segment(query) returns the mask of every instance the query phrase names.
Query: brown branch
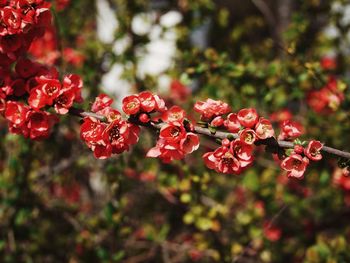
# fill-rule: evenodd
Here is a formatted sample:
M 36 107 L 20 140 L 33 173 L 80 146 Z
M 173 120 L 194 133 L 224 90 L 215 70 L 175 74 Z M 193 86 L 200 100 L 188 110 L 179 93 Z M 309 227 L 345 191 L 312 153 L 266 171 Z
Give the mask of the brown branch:
M 216 139 L 234 138 L 238 138 L 238 134 L 220 131 L 212 132 L 207 128 L 202 127 L 198 126 L 194 126 L 193 133 L 204 135 Z M 254 144 L 259 145 L 264 145 L 277 148 L 284 149 L 290 149 L 294 148 L 293 142 L 281 140 L 277 140 L 273 138 L 263 140 L 259 140 Z M 97 119 L 101 121 L 106 121 L 106 117 L 102 115 L 90 112 L 87 112 L 80 109 L 75 108 L 71 108 L 69 112 L 71 114 L 80 117 L 92 117 Z M 326 153 L 327 153 L 343 158 L 350 160 L 350 153 L 348 152 L 337 149 L 324 145 L 321 150 Z M 152 122 L 146 124 L 132 118 L 128 120 L 137 125 L 157 130 L 161 129 L 164 123 L 160 123 Z

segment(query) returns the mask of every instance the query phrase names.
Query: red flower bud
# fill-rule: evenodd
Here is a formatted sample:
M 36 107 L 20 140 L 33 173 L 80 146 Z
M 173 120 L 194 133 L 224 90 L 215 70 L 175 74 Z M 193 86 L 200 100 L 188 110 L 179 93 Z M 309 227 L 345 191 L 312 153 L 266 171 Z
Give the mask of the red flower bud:
M 139 119 L 142 123 L 146 123 L 150 121 L 150 117 L 147 115 L 149 114 L 143 113 L 141 115 L 140 113 Z

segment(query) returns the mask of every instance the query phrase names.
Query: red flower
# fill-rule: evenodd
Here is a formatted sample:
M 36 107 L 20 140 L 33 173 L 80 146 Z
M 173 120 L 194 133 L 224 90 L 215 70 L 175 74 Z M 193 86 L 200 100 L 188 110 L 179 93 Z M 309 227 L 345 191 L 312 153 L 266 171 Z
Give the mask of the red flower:
M 55 106 L 55 111 L 59 114 L 64 114 L 68 113 L 69 108 L 72 107 L 75 97 L 75 91 L 72 89 L 62 89 L 60 92 L 59 96 L 55 99 L 54 104 L 55 102 L 54 108 Z
M 242 168 L 246 167 L 252 163 L 254 159 L 252 153 L 253 155 L 253 149 L 252 145 L 249 145 L 242 142 L 241 140 L 237 139 L 232 142 L 231 141 L 231 146 L 232 152 L 234 152 L 236 157 L 239 159 L 240 165 Z
M 322 88 L 323 89 L 318 90 L 314 90 L 309 92 L 306 99 L 308 104 L 316 113 L 320 113 L 327 114 L 336 111 L 344 100 L 344 96 L 343 91 L 338 89 L 338 84 L 335 78 L 331 76 L 328 81 L 327 85 Z
M 320 152 L 323 146 L 323 144 L 319 141 L 315 141 L 313 140 L 309 142 L 307 147 L 305 148 L 304 152 L 306 156 L 310 159 L 314 161 L 318 161 L 322 159 L 322 156 Z
M 34 57 L 41 62 L 48 65 L 53 65 L 61 55 L 58 49 L 56 33 L 56 29 L 51 25 L 46 28 L 43 36 L 39 38 L 34 39 L 31 44 L 28 52 Z
M 254 130 L 247 128 L 243 130 L 239 133 L 239 140 L 248 145 L 253 145 L 256 140 L 257 135 L 256 134 Z
M 282 122 L 286 120 L 292 119 L 292 113 L 287 109 L 282 109 L 284 110 L 280 110 L 270 115 L 270 120 L 273 122 Z
M 278 137 L 279 140 L 290 139 L 294 139 L 302 135 L 303 131 L 301 124 L 299 122 L 288 120 L 284 121 L 283 121 L 280 126 L 281 126 L 281 132 L 279 136 Z
M 269 120 L 262 118 L 260 118 L 259 121 L 256 126 L 255 129 L 256 134 L 259 139 L 266 139 L 274 136 L 274 130 Z
M 180 123 L 176 122 L 174 122 L 166 124 L 161 128 L 159 136 L 161 139 L 165 139 L 168 142 L 177 142 L 184 138 L 186 134 L 186 131 L 184 127 Z
M 167 110 L 167 107 L 165 105 L 165 101 L 158 96 L 159 95 L 155 95 L 153 96 L 156 102 L 156 110 L 159 112 L 163 112 Z
M 136 114 L 140 111 L 141 105 L 141 103 L 137 95 L 131 95 L 126 97 L 122 100 L 123 107 L 122 105 L 123 112 L 124 111 L 127 115 L 131 115 Z
M 214 117 L 226 114 L 230 112 L 230 108 L 228 104 L 221 101 L 216 101 L 209 98 L 205 102 L 201 101 L 195 103 L 194 108 L 195 111 L 201 114 L 201 119 L 205 121 L 211 120 Z
M 81 95 L 81 91 L 83 86 L 83 82 L 80 76 L 75 74 L 69 74 L 65 76 L 63 80 L 63 88 L 68 89 L 70 89 L 74 91 L 74 101 L 78 103 L 80 103 L 84 100 L 83 99 Z
M 108 124 L 103 123 L 93 118 L 84 118 L 84 122 L 81 127 L 81 137 L 86 143 L 88 147 L 92 149 L 96 158 L 103 159 L 107 158 L 111 156 L 111 154 L 118 154 L 124 151 L 129 150 L 129 146 L 136 143 L 138 140 L 138 136 L 140 129 L 138 126 L 128 123 L 120 118 L 116 118 L 115 120 Z
M 29 111 L 29 107 L 24 105 L 23 103 L 19 102 L 12 101 L 8 101 L 6 105 L 5 116 L 6 119 L 14 124 L 14 125 L 19 126 L 23 125 L 25 123 L 26 119 L 27 112 Z
M 293 154 L 281 161 L 281 168 L 287 171 L 287 175 L 288 177 L 292 177 L 300 179 L 303 178 L 304 173 L 309 162 L 307 158 L 305 156 L 304 159 L 301 155 L 297 154 Z
M 161 128 L 159 138 L 157 142 L 156 146 L 149 150 L 146 157 L 159 157 L 163 162 L 168 163 L 174 160 L 179 160 L 184 158 L 186 154 L 191 153 L 199 148 L 199 139 L 197 135 L 191 132 L 187 133 L 182 123 L 174 121 L 166 124 Z
M 350 191 L 350 179 L 349 174 L 350 176 L 350 172 L 348 167 L 346 167 L 342 169 L 338 167 L 337 166 L 333 173 L 333 183 L 338 186 L 342 188 L 346 191 Z
M 157 104 L 155 99 L 152 93 L 148 91 L 142 91 L 138 96 L 141 103 L 141 107 L 142 111 L 147 112 L 151 112 L 156 109 L 157 109 Z
M 258 121 L 259 118 L 257 113 L 255 109 L 253 108 L 245 108 L 247 109 L 242 109 L 238 112 L 237 117 L 242 126 L 249 128 L 253 128 Z
M 198 149 L 199 147 L 199 136 L 193 133 L 186 133 L 185 137 L 180 141 L 180 148 L 185 154 L 189 154 Z
M 222 140 L 222 146 L 217 149 L 213 152 L 208 152 L 203 155 L 204 162 L 209 169 L 213 169 L 220 173 L 231 174 L 238 174 L 242 172 L 244 168 L 248 167 L 254 161 L 253 154 L 253 146 L 249 145 L 242 141 L 239 138 L 231 142 L 227 139 Z
M 205 163 L 207 167 L 211 169 L 215 169 L 218 172 L 226 174 L 237 174 L 239 173 L 241 169 L 239 160 L 235 157 L 233 153 L 229 148 L 222 146 L 217 149 L 213 152 L 209 152 L 204 154 L 203 157 Z
M 140 130 L 138 126 L 125 122 L 127 121 L 121 120 L 115 120 L 107 126 L 107 127 L 104 131 L 103 137 L 108 138 L 108 144 L 106 144 L 111 146 L 112 153 L 114 153 L 118 154 L 126 150 L 129 150 L 129 145 L 135 144 L 138 140 L 138 134 Z
M 152 148 L 148 151 L 146 156 L 155 158 L 159 157 L 164 163 L 168 163 L 172 161 L 173 160 L 179 160 L 184 158 L 184 152 L 180 150 L 179 143 L 173 142 L 169 142 L 164 139 L 159 139 L 157 142 L 156 146 Z
M 27 115 L 27 127 L 29 130 L 29 135 L 30 139 L 36 140 L 45 139 L 49 137 L 51 127 L 58 121 L 56 117 L 57 116 L 55 116 L 43 111 L 29 111 Z
M 237 114 L 233 113 L 230 113 L 227 117 L 227 118 L 224 123 L 225 126 L 229 132 L 236 133 L 240 131 L 241 125 L 239 121 L 238 120 Z
M 321 113 L 326 107 L 327 105 L 327 101 L 326 96 L 324 96 L 322 91 L 310 91 L 307 95 L 307 96 L 306 100 L 308 105 L 317 113 Z
M 113 99 L 112 99 L 108 96 L 105 94 L 100 94 L 95 100 L 91 108 L 91 109 L 93 112 L 97 112 L 105 108 L 110 106 L 113 102 Z
M 60 82 L 56 79 L 50 79 L 42 76 L 39 78 L 37 78 L 38 86 L 30 91 L 30 97 L 29 95 L 28 101 L 29 105 L 34 109 L 39 109 L 47 105 L 51 106 L 52 105 L 54 100 L 58 97 L 60 92 L 61 86 Z
M 172 99 L 180 101 L 184 101 L 188 98 L 191 93 L 191 91 L 187 86 L 183 85 L 180 81 L 176 80 L 174 80 L 171 82 L 170 89 L 170 95 Z
M 103 143 L 103 141 L 102 134 L 107 125 L 103 123 L 102 123 L 94 118 L 88 117 L 87 117 L 83 119 L 83 123 L 80 128 L 80 133 L 81 139 L 85 141 L 88 145 L 90 147 L 98 143 Z
M 76 67 L 81 67 L 84 62 L 85 58 L 84 55 L 79 52 L 78 51 L 71 48 L 64 48 L 63 53 L 64 60 L 68 63 Z
M 177 122 L 182 123 L 186 116 L 186 113 L 181 107 L 177 106 L 172 106 L 169 110 L 165 111 L 162 115 L 162 120 L 165 122 Z
M 15 34 L 20 32 L 21 22 L 22 22 L 20 9 L 15 9 L 9 6 L 4 6 L 6 7 L 2 8 L 0 12 L 1 12 L 2 22 L 6 28 L 7 34 Z M 4 35 L 5 34 L 0 34 L 0 35 Z
M 104 115 L 107 119 L 108 122 L 112 122 L 116 120 L 121 120 L 122 117 L 119 111 L 110 107 L 107 107 L 102 110 L 98 111 L 98 114 Z
M 126 114 L 130 115 L 134 115 L 141 112 L 148 113 L 154 112 L 155 111 L 162 112 L 166 111 L 167 108 L 166 108 L 164 100 L 159 97 L 158 95 L 154 95 L 150 92 L 148 91 L 144 91 L 137 95 L 132 95 L 128 96 L 123 99 L 123 110 Z

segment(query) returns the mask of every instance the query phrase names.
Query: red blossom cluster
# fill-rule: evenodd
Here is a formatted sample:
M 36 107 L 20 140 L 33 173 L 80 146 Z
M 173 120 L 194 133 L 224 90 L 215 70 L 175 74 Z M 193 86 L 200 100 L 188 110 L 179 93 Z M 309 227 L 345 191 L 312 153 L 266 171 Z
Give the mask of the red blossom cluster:
M 221 173 L 228 174 L 237 174 L 241 173 L 244 168 L 249 166 L 254 160 L 253 155 L 253 146 L 245 143 L 239 139 L 233 141 L 229 141 L 227 138 L 222 141 L 222 146 L 217 149 L 213 152 L 208 152 L 203 155 L 203 158 L 207 167 Z
M 293 150 L 289 154 L 289 156 L 284 159 L 281 163 L 281 168 L 287 171 L 287 176 L 296 178 L 300 179 L 303 178 L 306 169 L 309 164 L 309 160 L 318 161 L 322 159 L 322 156 L 320 152 L 323 146 L 321 142 L 313 140 L 309 142 L 306 148 L 299 144 L 296 144 Z
M 106 95 L 103 94 L 98 96 L 92 106 L 92 111 L 106 118 L 106 123 L 94 117 L 85 117 L 81 126 L 81 138 L 93 152 L 95 157 L 101 159 L 109 158 L 112 154 L 119 154 L 125 151 L 129 150 L 130 145 L 135 144 L 138 140 L 138 136 L 140 129 L 137 125 L 132 124 L 123 119 L 119 111 L 111 107 L 113 100 Z
M 132 116 L 140 116 L 139 120 L 142 122 L 148 122 L 149 118 L 144 117 L 149 115 L 150 113 L 159 112 L 161 113 L 167 110 L 164 100 L 157 95 L 155 95 L 147 91 L 145 91 L 138 94 L 131 95 L 124 98 L 122 102 L 123 104 L 122 108 L 125 114 Z
M 53 68 L 48 68 L 38 63 L 32 62 L 31 60 L 20 57 L 16 63 L 14 73 L 9 69 L 4 71 L 2 88 L 0 86 L 0 112 L 8 121 L 10 132 L 23 135 L 32 139 L 43 139 L 49 136 L 51 128 L 58 120 L 56 116 L 46 111 L 49 106 L 53 106 L 57 114 L 66 114 L 73 103 L 82 101 L 81 93 L 82 81 L 78 75 L 69 75 L 65 76 L 62 82 L 58 79 L 58 72 Z
M 158 96 L 151 93 L 146 91 L 139 94 L 130 95 L 123 99 L 123 111 L 132 118 L 136 119 L 142 123 L 148 123 L 151 119 L 150 114 L 155 113 L 161 114 L 157 118 L 161 120 L 163 124 L 160 130 L 159 137 L 156 146 L 150 149 L 147 154 L 147 157 L 159 157 L 163 162 L 168 163 L 174 160 L 179 160 L 184 158 L 188 154 L 199 148 L 199 140 L 198 135 L 194 134 L 191 130 L 192 125 L 186 117 L 185 111 L 178 106 L 174 106 L 168 110 L 163 99 Z
M 274 136 L 274 131 L 270 121 L 264 118 L 260 118 L 254 108 L 248 108 L 240 110 L 238 113 L 231 113 L 228 105 L 220 101 L 207 100 L 207 103 L 200 103 L 195 105 L 195 110 L 201 113 L 201 117 L 209 121 L 210 125 L 219 128 L 221 127 L 233 133 L 238 133 L 238 138 L 231 141 L 227 139 L 222 140 L 222 146 L 212 152 L 208 152 L 203 155 L 203 158 L 208 168 L 213 169 L 219 172 L 227 174 L 238 174 L 240 173 L 253 162 L 253 145 L 258 140 L 263 140 Z M 229 113 L 226 117 L 223 115 Z
M 299 122 L 292 120 L 292 114 L 287 110 L 283 110 L 272 115 L 271 118 L 274 121 L 279 123 L 280 130 L 280 134 L 278 136 L 278 140 L 282 140 L 293 141 L 295 145 L 293 150 L 286 151 L 287 157 L 284 158 L 280 164 L 281 168 L 287 172 L 287 176 L 296 178 L 300 179 L 303 178 L 304 173 L 306 169 L 309 164 L 309 160 L 318 161 L 322 159 L 322 156 L 320 152 L 323 146 L 322 142 L 316 141 L 310 141 L 306 148 L 302 147 L 303 143 L 299 140 L 297 138 L 303 134 L 304 130 L 302 126 Z M 279 159 L 276 155 L 274 160 L 279 161 Z
M 50 24 L 51 18 L 51 14 L 49 8 L 51 5 L 43 0 L 1 0 L 0 3 L 0 66 L 8 66 L 16 60 L 20 56 L 26 52 L 34 38 L 42 35 L 45 27 Z
M 57 63 L 61 60 L 63 60 L 67 63 L 76 67 L 81 67 L 85 59 L 84 55 L 78 51 L 70 47 L 64 47 L 62 51 L 58 48 L 58 42 L 56 28 L 52 25 L 46 27 L 43 36 L 39 38 L 33 40 L 28 51 L 28 53 L 32 56 L 38 61 L 47 65 L 51 66 Z M 80 45 L 82 43 L 77 43 Z
M 302 125 L 299 122 L 291 120 L 290 118 L 279 123 L 280 129 L 280 133 L 278 137 L 279 140 L 293 140 L 298 137 L 302 135 L 304 132 Z
M 199 138 L 195 133 L 191 132 L 192 128 L 192 124 L 186 119 L 186 114 L 184 110 L 177 106 L 173 106 L 161 116 L 162 121 L 165 123 L 160 130 L 159 137 L 156 146 L 149 150 L 147 154 L 148 157 L 159 157 L 163 162 L 168 163 L 174 160 L 178 160 L 183 159 L 185 155 L 189 154 L 198 149 L 199 145 Z
M 52 25 L 47 27 L 46 27 L 45 31 L 42 37 L 34 39 L 31 44 L 29 48 L 28 53 L 38 61 L 38 62 L 43 63 L 47 65 L 54 65 L 58 59 L 60 55 L 60 53 L 58 49 L 58 46 L 55 27 Z
M 50 134 L 51 127 L 57 122 L 56 116 L 44 111 L 34 110 L 20 102 L 14 101 L 8 101 L 6 105 L 5 116 L 9 123 L 9 131 L 16 134 L 21 134 L 25 137 L 35 140 L 43 139 L 47 138 Z
M 328 114 L 336 111 L 344 100 L 345 99 L 342 87 L 339 83 L 335 77 L 331 76 L 328 80 L 327 84 L 319 90 L 314 90 L 309 92 L 306 99 L 308 104 L 316 113 L 323 114 Z
M 28 101 L 29 104 L 32 108 L 37 110 L 47 106 L 54 106 L 55 110 L 58 114 L 66 114 L 72 106 L 74 102 L 80 103 L 83 100 L 81 96 L 82 80 L 78 75 L 72 75 L 72 74 L 64 77 L 62 84 L 57 78 L 57 76 L 41 76 L 36 78 L 37 84 L 34 88 L 30 90 Z
M 270 120 L 273 122 L 277 123 L 280 129 L 280 133 L 278 136 L 278 140 L 288 140 L 292 141 L 303 134 L 304 133 L 304 129 L 301 123 L 297 121 L 293 120 L 293 116 L 291 112 L 286 109 L 282 109 L 284 110 L 277 111 L 270 115 Z
M 216 101 L 209 98 L 205 102 L 201 101 L 195 103 L 194 108 L 195 111 L 201 114 L 201 120 L 203 121 L 214 120 L 216 116 L 217 117 L 221 118 L 221 114 L 222 115 L 229 113 L 231 110 L 228 104 L 221 101 Z M 212 125 L 215 126 L 217 126 L 216 125 Z M 214 123 L 215 124 L 216 120 Z
M 35 37 L 42 36 L 46 26 L 50 27 L 51 19 L 50 4 L 42 0 L 11 0 L 9 1 L 0 1 L 0 110 L 0 114 L 4 116 L 7 120 L 9 125 L 9 131 L 35 140 L 47 138 L 50 134 L 51 127 L 59 120 L 56 116 L 48 111 L 51 106 L 59 114 L 66 114 L 73 103 L 82 101 L 81 93 L 82 85 L 82 81 L 80 77 L 76 75 L 68 75 L 64 76 L 63 81 L 59 81 L 59 74 L 55 68 L 50 68 L 26 58 L 26 52 Z

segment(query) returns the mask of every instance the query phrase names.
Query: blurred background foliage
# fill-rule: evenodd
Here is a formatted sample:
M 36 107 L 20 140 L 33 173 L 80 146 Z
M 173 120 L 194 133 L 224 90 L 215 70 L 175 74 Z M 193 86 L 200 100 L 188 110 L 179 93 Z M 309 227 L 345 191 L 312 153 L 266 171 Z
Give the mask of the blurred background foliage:
M 239 176 L 225 176 L 206 169 L 200 157 L 206 150 L 215 148 L 215 143 L 202 137 L 200 149 L 185 160 L 165 165 L 156 160 L 144 158 L 146 152 L 155 142 L 155 135 L 144 131 L 138 144 L 128 153 L 103 161 L 94 159 L 92 154 L 79 139 L 79 120 L 68 116 L 61 121 L 50 138 L 43 142 L 32 142 L 6 132 L 6 125 L 1 119 L 0 162 L 0 262 L 242 262 L 350 262 L 350 229 L 348 219 L 350 215 L 350 178 L 343 177 L 341 169 L 337 168 L 337 160 L 326 158 L 309 168 L 303 181 L 288 180 L 269 154 L 258 148 L 255 165 Z M 350 150 L 349 92 L 345 87 L 349 84 L 350 55 L 350 6 L 347 0 L 248 0 L 177 0 L 57 0 L 52 2 L 54 17 L 52 32 L 47 34 L 45 40 L 32 48 L 32 56 L 40 61 L 56 65 L 62 75 L 68 72 L 80 74 L 84 81 L 85 109 L 89 108 L 95 96 L 103 91 L 113 95 L 119 104 L 123 94 L 150 90 L 165 97 L 169 105 L 179 104 L 190 112 L 194 102 L 208 97 L 226 101 L 235 110 L 245 107 L 256 107 L 260 114 L 267 117 L 287 109 L 305 128 L 305 139 L 316 138 L 334 147 Z M 316 113 L 306 102 L 308 94 L 325 86 L 330 75 L 337 77 L 338 88 L 344 92 L 345 100 L 325 113 Z M 112 88 L 107 88 L 108 84 L 104 79 L 117 65 L 119 70 L 118 82 L 112 82 Z M 101 32 L 114 23 L 115 29 L 101 37 Z M 152 60 L 146 57 L 155 50 L 161 53 Z M 102 6 L 112 12 L 113 17 L 108 17 Z M 100 19 L 107 19 L 107 23 L 101 24 Z

